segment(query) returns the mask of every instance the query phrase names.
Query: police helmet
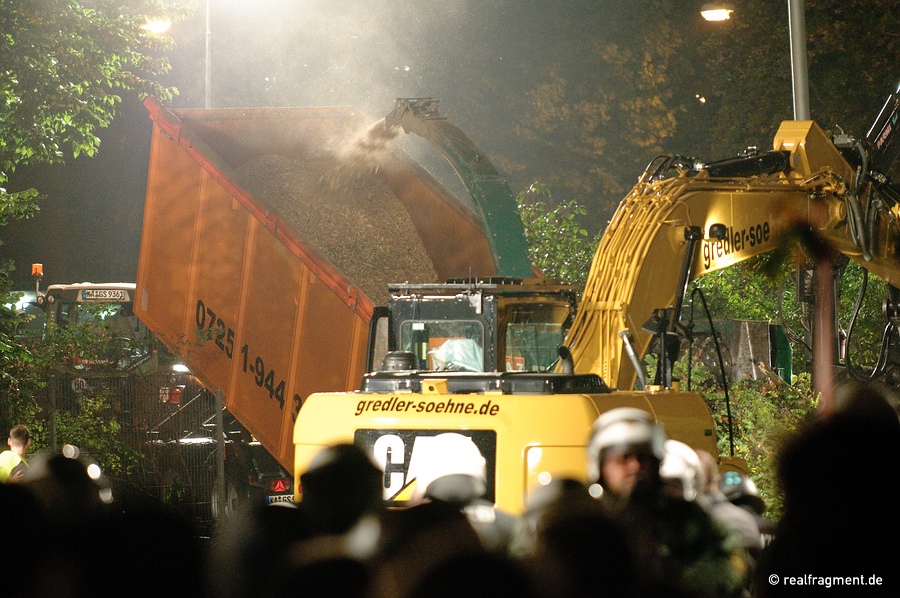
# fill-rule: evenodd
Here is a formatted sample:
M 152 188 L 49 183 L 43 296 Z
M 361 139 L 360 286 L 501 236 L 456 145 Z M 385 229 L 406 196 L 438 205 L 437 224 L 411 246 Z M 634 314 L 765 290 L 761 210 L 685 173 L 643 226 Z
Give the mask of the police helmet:
M 645 450 L 660 462 L 664 458 L 666 434 L 662 426 L 646 411 L 630 407 L 623 407 L 610 410 L 600 415 L 592 426 L 592 433 L 588 446 L 588 478 L 590 482 L 599 481 L 602 463 L 609 450 L 620 449 Z
M 682 497 L 688 501 L 694 501 L 703 493 L 705 477 L 702 463 L 696 451 L 685 443 L 675 440 L 669 439 L 665 441 L 665 455 L 660 466 L 660 477 L 664 480 L 676 482 L 680 486 Z
M 487 488 L 486 460 L 472 439 L 462 434 L 452 432 L 439 434 L 428 439 L 422 446 L 423 451 L 418 454 L 420 467 L 415 471 L 416 485 L 413 500 L 418 501 L 425 497 L 452 502 L 465 502 L 482 496 Z

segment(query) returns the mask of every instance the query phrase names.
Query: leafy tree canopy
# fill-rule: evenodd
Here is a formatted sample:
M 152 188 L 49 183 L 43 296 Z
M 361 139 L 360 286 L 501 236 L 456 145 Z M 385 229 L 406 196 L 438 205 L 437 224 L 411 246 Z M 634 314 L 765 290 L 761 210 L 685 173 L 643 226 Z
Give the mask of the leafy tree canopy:
M 112 123 L 125 91 L 171 99 L 178 91 L 160 82 L 170 69 L 165 54 L 173 40 L 152 34 L 143 27 L 152 19 L 179 20 L 193 10 L 193 6 L 169 4 L 161 0 L 43 0 L 35 2 L 0 0 L 0 227 L 15 219 L 27 218 L 36 212 L 39 189 L 6 192 L 7 175 L 20 166 L 39 163 L 57 163 L 82 154 L 93 156 L 100 142 L 96 132 Z M 10 292 L 8 277 L 12 263 L 0 263 L 0 406 L 0 419 L 6 422 L 26 421 L 40 409 L 33 401 L 36 390 L 34 372 L 41 366 L 19 335 L 23 321 L 8 305 L 16 299 Z
M 584 198 L 588 229 L 599 230 L 648 163 L 660 153 L 692 155 L 706 162 L 729 157 L 751 145 L 767 150 L 781 121 L 793 119 L 791 69 L 787 4 L 758 0 L 741 1 L 729 22 L 709 23 L 700 18 L 698 4 L 651 0 L 611 36 L 599 33 L 592 48 L 573 63 L 568 56 L 557 56 L 554 64 L 536 66 L 525 115 L 515 133 L 521 145 L 519 161 L 543 166 L 528 175 L 546 182 L 560 195 Z M 827 130 L 837 126 L 857 137 L 865 135 L 886 98 L 900 82 L 900 26 L 894 4 L 888 0 L 806 0 L 806 19 L 811 117 Z M 540 156 L 524 157 L 527 151 L 541 152 Z
M 590 266 L 600 235 L 591 238 L 578 220 L 587 212 L 576 199 L 560 203 L 555 202 L 548 186 L 542 183 L 537 182 L 517 196 L 519 211 L 524 224 L 532 263 L 542 271 L 545 276 L 574 284 L 583 284 L 586 280 Z
M 178 91 L 165 86 L 158 81 L 169 71 L 169 63 L 163 54 L 171 45 L 171 38 L 152 34 L 144 27 L 150 19 L 164 18 L 172 20 L 186 16 L 187 7 L 166 4 L 160 0 L 100 0 L 79 2 L 74 0 L 44 0 L 40 2 L 21 2 L 2 0 L 0 4 L 0 122 L 0 226 L 10 218 L 24 218 L 34 213 L 39 192 L 34 189 L 7 194 L 5 185 L 9 173 L 26 164 L 62 162 L 68 156 L 93 155 L 99 147 L 98 129 L 108 126 L 116 114 L 122 93 L 129 90 L 170 100 Z

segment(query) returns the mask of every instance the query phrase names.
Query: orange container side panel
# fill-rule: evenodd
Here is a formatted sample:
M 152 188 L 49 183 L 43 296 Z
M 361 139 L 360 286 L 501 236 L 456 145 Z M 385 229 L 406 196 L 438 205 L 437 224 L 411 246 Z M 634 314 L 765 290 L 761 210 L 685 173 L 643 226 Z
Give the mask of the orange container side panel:
M 190 290 L 184 327 L 181 332 L 190 344 L 184 347 L 185 358 L 193 371 L 216 383 L 212 388 L 221 389 L 225 394 L 226 403 L 232 399 L 228 383 L 234 357 L 239 347 L 237 335 L 240 318 L 243 265 L 250 250 L 248 243 L 250 226 L 256 221 L 243 209 L 232 209 L 232 199 L 203 172 L 200 177 L 204 181 L 198 216 L 194 223 L 196 244 L 191 253 Z
M 367 328 L 373 305 L 366 297 L 347 293 L 353 285 L 313 252 L 297 256 L 305 247 L 299 239 L 289 247 L 271 231 L 277 227 L 260 211 L 226 185 L 216 171 L 177 142 L 177 136 L 154 126 L 137 287 L 137 314 L 186 364 L 208 388 L 222 390 L 228 410 L 289 470 L 293 467 L 292 427 L 298 405 L 312 392 L 356 389 L 364 370 Z
M 135 310 L 147 326 L 171 346 L 179 343 L 180 336 L 185 328 L 192 263 L 191 254 L 196 244 L 194 223 L 198 216 L 201 178 L 199 166 L 184 154 L 181 149 L 158 129 L 154 127 L 151 144 L 151 160 L 148 175 L 148 187 L 145 205 L 137 283 Z
M 303 333 L 296 348 L 296 361 L 298 369 L 297 385 L 304 391 L 300 395 L 305 397 L 320 388 L 344 388 L 350 390 L 358 388 L 365 368 L 365 352 L 368 329 L 368 324 L 347 310 L 342 310 L 334 294 L 329 292 L 319 280 L 309 276 L 301 324 Z
M 295 264 L 297 260 L 256 222 L 253 222 L 248 245 L 248 256 L 245 264 L 242 309 L 236 335 L 239 340 L 232 368 L 232 383 L 226 406 L 266 447 L 280 447 L 269 451 L 277 458 L 284 451 L 285 411 L 291 412 L 294 390 L 290 376 L 293 353 L 294 332 L 298 325 L 297 308 L 305 266 Z

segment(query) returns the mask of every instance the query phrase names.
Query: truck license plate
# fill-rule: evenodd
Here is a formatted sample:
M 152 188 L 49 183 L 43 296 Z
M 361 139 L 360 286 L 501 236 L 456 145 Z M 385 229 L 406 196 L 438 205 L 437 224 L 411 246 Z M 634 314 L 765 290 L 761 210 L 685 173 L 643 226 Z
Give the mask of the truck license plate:
M 293 495 L 266 495 L 266 504 L 287 503 L 293 502 Z

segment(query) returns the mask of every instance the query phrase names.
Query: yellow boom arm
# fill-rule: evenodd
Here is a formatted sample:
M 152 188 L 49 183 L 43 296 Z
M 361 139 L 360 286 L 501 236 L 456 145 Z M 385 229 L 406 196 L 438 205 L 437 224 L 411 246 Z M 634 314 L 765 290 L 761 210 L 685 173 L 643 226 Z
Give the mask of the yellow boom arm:
M 855 188 L 857 173 L 823 131 L 813 121 L 785 121 L 776 135 L 774 149 L 788 155 L 790 170 L 776 174 L 728 178 L 711 178 L 706 170 L 698 173 L 680 172 L 678 176 L 656 181 L 641 180 L 621 203 L 598 246 L 578 313 L 567 340 L 577 373 L 597 373 L 611 386 L 626 390 L 634 387 L 636 372 L 626 355 L 620 332 L 629 331 L 638 357 L 643 356 L 653 336 L 643 328 L 655 310 L 671 307 L 679 290 L 688 246 L 686 231 L 699 229 L 705 235 L 690 263 L 689 280 L 775 249 L 792 227 L 811 226 L 838 250 L 895 286 L 900 286 L 900 262 L 895 252 L 900 240 L 897 205 L 879 209 L 873 218 L 874 241 L 865 252 L 849 230 L 848 215 L 850 202 L 873 201 L 871 189 L 864 197 Z

